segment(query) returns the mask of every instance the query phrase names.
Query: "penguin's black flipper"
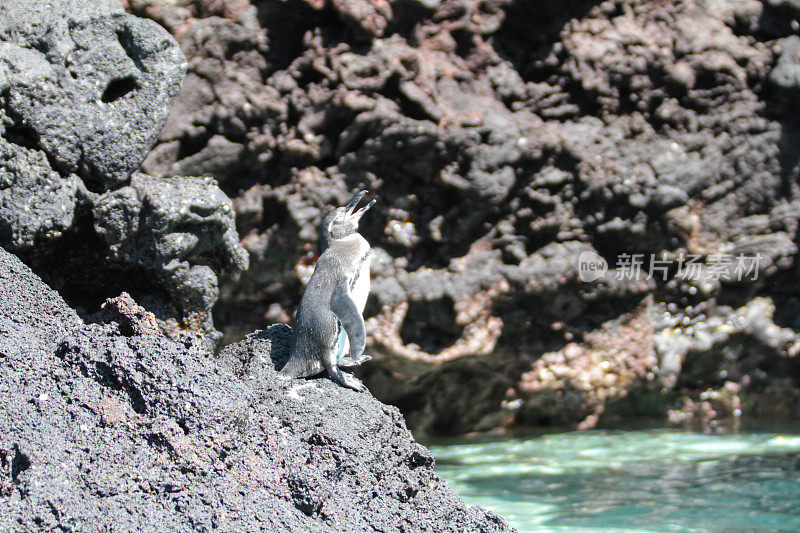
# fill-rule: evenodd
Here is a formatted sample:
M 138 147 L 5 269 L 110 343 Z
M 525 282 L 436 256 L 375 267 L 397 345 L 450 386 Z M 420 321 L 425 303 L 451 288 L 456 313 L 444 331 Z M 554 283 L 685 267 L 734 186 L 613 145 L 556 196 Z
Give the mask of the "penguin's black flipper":
M 347 336 L 346 331 L 342 326 L 337 319 L 338 334 L 335 352 L 335 361 L 338 361 L 338 366 L 347 367 L 357 366 L 372 359 L 370 355 L 363 354 L 356 360 L 345 353 L 345 345 L 347 342 Z
M 366 344 L 366 331 L 363 318 L 356 305 L 349 293 L 347 280 L 343 279 L 338 285 L 331 298 L 330 307 L 343 326 L 347 334 L 350 346 L 350 358 L 354 361 L 360 361 Z

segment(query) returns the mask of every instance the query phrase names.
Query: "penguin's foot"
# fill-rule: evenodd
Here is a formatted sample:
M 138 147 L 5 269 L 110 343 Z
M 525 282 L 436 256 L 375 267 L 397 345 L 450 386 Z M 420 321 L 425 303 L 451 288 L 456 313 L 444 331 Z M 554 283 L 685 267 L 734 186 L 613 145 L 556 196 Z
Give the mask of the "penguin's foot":
M 363 354 L 356 359 L 349 356 L 345 356 L 339 361 L 338 366 L 344 367 L 348 367 L 357 366 L 372 359 L 370 355 Z
M 358 392 L 363 392 L 367 391 L 366 386 L 359 380 L 352 375 L 342 373 L 338 366 L 332 366 L 328 371 L 329 377 L 340 386 L 352 389 Z

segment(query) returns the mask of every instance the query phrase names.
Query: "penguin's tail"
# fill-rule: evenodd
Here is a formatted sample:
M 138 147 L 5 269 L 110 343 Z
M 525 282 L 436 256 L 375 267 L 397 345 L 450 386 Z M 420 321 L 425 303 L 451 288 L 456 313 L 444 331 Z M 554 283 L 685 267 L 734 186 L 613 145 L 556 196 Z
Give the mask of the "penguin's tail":
M 291 355 L 289 360 L 285 365 L 278 373 L 279 377 L 286 379 L 299 378 L 311 376 L 320 373 L 324 368 L 320 361 L 304 357 L 296 352 Z

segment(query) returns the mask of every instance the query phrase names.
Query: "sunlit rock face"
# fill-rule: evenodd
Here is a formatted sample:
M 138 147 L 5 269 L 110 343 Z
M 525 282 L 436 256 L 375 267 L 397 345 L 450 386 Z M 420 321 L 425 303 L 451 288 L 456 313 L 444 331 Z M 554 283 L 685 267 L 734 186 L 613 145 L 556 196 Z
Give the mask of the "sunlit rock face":
M 714 370 L 690 382 L 662 376 L 662 368 L 681 368 L 683 360 L 654 341 L 669 329 L 678 331 L 735 313 L 757 296 L 772 300 L 776 328 L 798 329 L 796 242 L 798 223 L 796 90 L 797 48 L 790 21 L 799 14 L 793 2 L 514 1 L 387 3 L 276 1 L 180 2 L 178 6 L 156 0 L 128 0 L 128 11 L 154 19 L 176 36 L 189 63 L 186 80 L 157 143 L 143 167 L 155 175 L 209 174 L 233 200 L 239 233 L 251 259 L 249 272 L 222 283 L 215 320 L 231 341 L 269 323 L 290 320 L 316 255 L 316 225 L 330 204 L 341 205 L 354 188 L 368 188 L 381 198 L 361 227 L 375 250 L 373 296 L 367 308 L 373 363 L 362 370 L 376 395 L 402 408 L 414 428 L 430 433 L 460 433 L 517 424 L 570 423 L 588 427 L 613 414 L 655 413 L 662 416 L 705 387 L 725 387 Z M 762 353 L 770 363 L 763 379 L 733 354 L 742 397 L 758 398 L 788 368 L 788 389 L 798 390 L 791 352 L 779 348 Z M 753 280 L 719 276 L 719 255 L 762 257 Z M 617 267 L 626 253 L 663 261 L 664 271 L 627 276 Z M 584 283 L 578 268 L 582 253 L 598 254 L 611 269 L 605 278 Z M 531 378 L 566 353 L 592 376 L 586 384 L 572 380 L 574 369 Z M 727 348 L 711 343 L 708 354 L 714 359 Z M 685 270 L 687 257 L 695 257 L 700 269 Z
M 2 41 L 0 87 L 3 93 L 4 124 L 8 134 L 25 146 L 45 152 L 58 172 L 79 174 L 89 190 L 101 192 L 126 181 L 131 173 L 138 168 L 166 120 L 171 103 L 178 92 L 185 69 L 185 61 L 170 35 L 153 22 L 127 14 L 115 1 L 79 2 L 64 0 L 37 2 L 11 0 L 0 5 L 0 37 Z
M 211 349 L 220 336 L 213 326 L 211 310 L 218 296 L 217 275 L 222 268 L 244 269 L 248 258 L 238 242 L 231 202 L 212 179 L 176 177 L 167 180 L 136 173 L 163 126 L 186 71 L 186 61 L 173 37 L 155 22 L 126 13 L 116 1 L 84 2 L 61 0 L 34 2 L 13 0 L 0 4 L 0 245 L 17 254 L 72 303 L 91 315 L 105 298 L 129 291 L 156 315 L 163 329 L 174 337 L 199 334 Z

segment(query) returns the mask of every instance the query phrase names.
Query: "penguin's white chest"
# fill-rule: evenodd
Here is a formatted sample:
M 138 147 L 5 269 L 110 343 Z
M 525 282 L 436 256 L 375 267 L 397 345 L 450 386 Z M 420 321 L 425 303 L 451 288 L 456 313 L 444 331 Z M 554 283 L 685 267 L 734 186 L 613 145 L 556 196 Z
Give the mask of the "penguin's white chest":
M 357 307 L 359 312 L 363 313 L 370 290 L 370 276 L 371 252 L 368 252 L 368 255 L 361 265 L 357 273 L 354 285 L 352 291 L 353 300 Z

